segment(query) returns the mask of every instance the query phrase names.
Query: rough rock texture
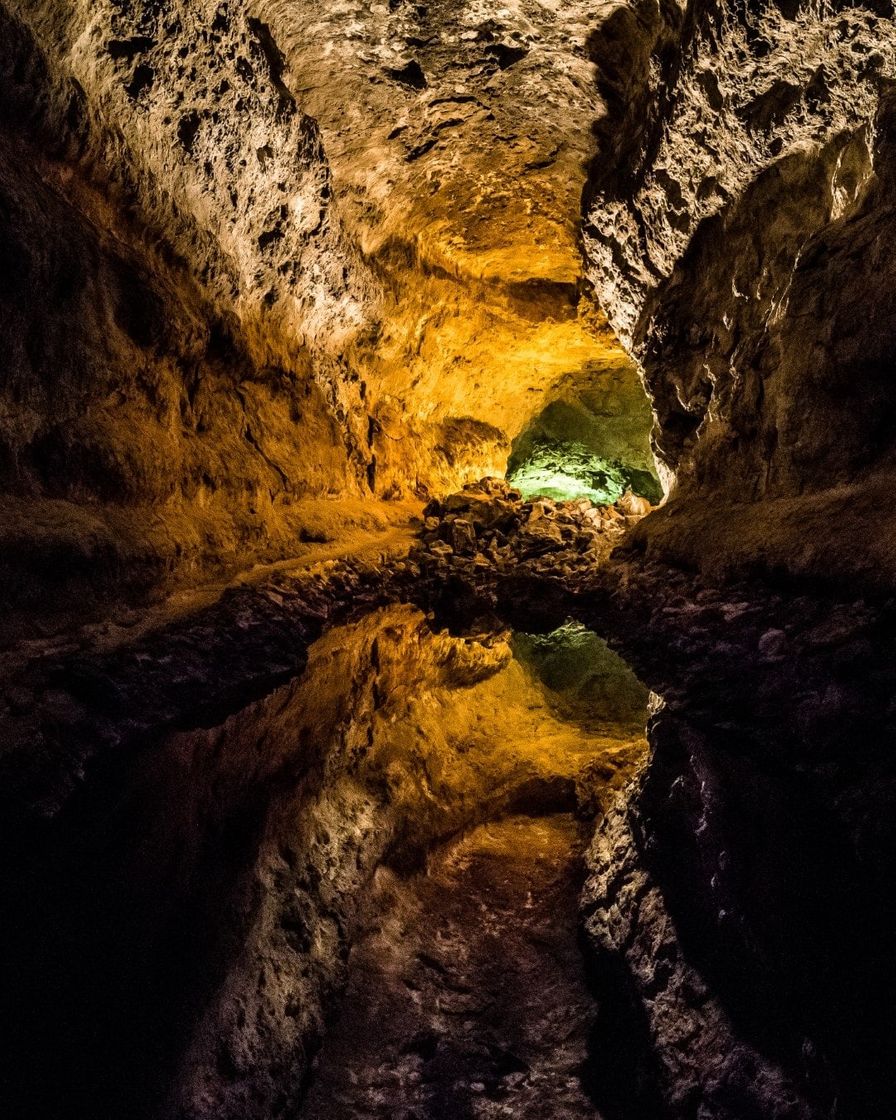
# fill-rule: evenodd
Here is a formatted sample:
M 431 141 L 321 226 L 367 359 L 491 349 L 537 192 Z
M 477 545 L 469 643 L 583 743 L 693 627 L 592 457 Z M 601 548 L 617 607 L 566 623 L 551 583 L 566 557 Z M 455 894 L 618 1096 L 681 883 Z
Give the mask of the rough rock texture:
M 509 574 L 522 578 L 551 576 L 572 586 L 576 575 L 585 576 L 607 560 L 612 550 L 621 542 L 626 531 L 651 509 L 649 502 L 628 492 L 613 506 L 596 506 L 589 500 L 557 501 L 547 498 L 522 501 L 519 492 L 501 479 L 485 478 L 442 500 L 435 499 L 424 508 L 424 528 L 421 545 L 412 552 L 412 560 L 420 566 L 424 590 L 433 590 L 446 601 L 454 587 L 467 589 L 467 597 L 459 593 L 452 609 L 455 620 L 461 620 L 477 588 L 488 589 Z M 475 613 L 467 616 L 467 622 L 475 622 Z
M 406 1120 L 421 1116 L 489 1120 L 511 1116 L 561 1116 L 566 1120 L 594 1120 L 598 1115 L 584 1085 L 589 1028 L 595 1014 L 578 946 L 578 897 L 582 827 L 570 817 L 557 815 L 538 819 L 514 817 L 484 825 L 431 854 L 425 873 L 404 882 L 383 871 L 377 884 L 379 918 L 352 952 L 348 985 L 340 1015 L 326 1041 L 303 1113 L 307 1120 L 358 1120 L 376 1115 Z
M 4 658 L 2 780 L 6 984 L 17 1006 L 7 1081 L 19 1116 L 248 1120 L 294 1113 L 379 865 L 408 876 L 434 841 L 507 811 L 605 811 L 591 854 L 587 927 L 597 1004 L 589 1092 L 608 1120 L 863 1120 L 894 1115 L 893 820 L 893 473 L 894 23 L 888 3 L 632 3 L 383 4 L 216 0 L 0 1 L 0 537 L 4 607 L 79 613 L 170 584 L 289 554 L 340 529 L 384 534 L 399 516 L 359 500 L 439 497 L 414 557 L 389 566 L 342 562 L 308 574 L 271 571 L 132 636 L 38 638 Z M 490 627 L 553 628 L 572 617 L 609 636 L 666 704 L 651 723 L 652 753 L 637 784 L 611 808 L 602 794 L 626 773 L 639 744 L 563 712 Z M 641 364 L 656 415 L 655 447 L 676 495 L 662 510 L 520 501 L 494 480 L 441 499 L 552 427 L 601 432 L 634 455 L 645 420 L 633 357 Z M 828 597 L 761 585 L 731 581 L 753 574 L 827 577 Z M 400 597 L 424 604 L 465 639 L 442 634 L 409 607 L 356 617 Z M 614 429 L 603 416 L 614 399 L 629 415 Z M 650 562 L 659 554 L 703 576 Z
M 307 521 L 295 504 L 302 498 L 361 492 L 364 472 L 333 402 L 332 388 L 296 323 L 314 322 L 332 338 L 356 315 L 347 254 L 328 216 L 328 173 L 313 124 L 288 102 L 278 108 L 274 70 L 264 53 L 264 32 L 243 18 L 215 27 L 190 5 L 177 11 L 29 6 L 17 15 L 4 6 L 0 78 L 3 87 L 2 240 L 6 268 L 0 319 L 3 341 L 2 465 L 4 552 L 12 594 L 36 596 L 57 579 L 70 597 L 106 583 L 144 586 L 159 582 L 173 569 L 193 580 L 205 569 L 287 552 Z M 278 240 L 270 204 L 251 197 L 260 158 L 278 165 L 283 206 L 315 214 L 314 222 L 289 222 Z M 295 311 L 290 339 L 258 324 L 268 294 L 288 290 Z M 200 81 L 218 120 L 189 131 Z M 151 66 L 141 58 L 158 38 Z M 310 282 L 323 268 L 330 273 L 316 286 Z M 235 114 L 253 125 L 235 128 Z
M 404 486 L 409 465 L 444 490 L 502 468 L 512 439 L 549 400 L 560 395 L 560 380 L 577 376 L 599 384 L 614 376 L 636 386 L 633 366 L 591 307 L 578 308 L 582 268 L 579 247 L 580 198 L 593 145 L 589 127 L 600 105 L 586 43 L 595 18 L 587 5 L 518 0 L 498 8 L 484 3 L 366 4 L 345 0 L 322 9 L 315 3 L 267 4 L 267 12 L 308 110 L 320 124 L 347 227 L 352 229 L 387 290 L 383 324 L 372 361 L 372 380 L 381 386 L 373 442 L 378 477 L 386 486 Z
M 590 1075 L 604 1116 L 615 1117 L 701 1116 L 732 1120 L 749 1115 L 804 1120 L 819 1115 L 803 1097 L 796 1081 L 739 1036 L 738 1029 L 699 971 L 688 961 L 659 884 L 644 866 L 643 846 L 647 838 L 639 829 L 639 801 L 636 790 L 610 808 L 601 823 L 588 858 L 591 873 L 582 898 L 586 936 L 593 958 L 594 988 L 602 1005 L 592 1036 Z
M 650 731 L 653 750 L 642 781 L 603 823 L 592 853 L 591 922 L 599 975 L 627 1016 L 635 1048 L 607 1105 L 610 1116 L 828 1116 L 863 1118 L 893 1111 L 891 996 L 894 978 L 884 947 L 893 918 L 882 882 L 892 873 L 891 699 L 886 677 L 893 578 L 893 383 L 889 375 L 896 333 L 888 276 L 893 244 L 895 26 L 891 4 L 634 4 L 613 8 L 590 41 L 608 111 L 598 124 L 599 153 L 590 175 L 585 232 L 588 275 L 614 329 L 640 360 L 658 419 L 653 439 L 673 499 L 637 526 L 627 554 L 632 568 L 660 557 L 725 582 L 751 577 L 803 579 L 835 600 L 713 591 L 697 582 L 676 600 L 662 568 L 652 593 L 640 574 L 620 592 L 618 604 L 639 594 L 667 604 L 615 632 L 639 673 L 666 702 Z M 624 1101 L 632 1081 L 642 1086 L 638 1103 Z
M 510 471 L 525 461 L 540 443 L 581 443 L 602 459 L 623 464 L 631 472 L 639 472 L 645 489 L 652 488 L 649 496 L 657 498 L 663 493 L 655 480 L 656 468 L 650 445 L 650 435 L 653 417 L 649 401 L 639 380 L 632 379 L 626 370 L 620 369 L 606 373 L 596 369 L 595 376 L 587 376 L 584 370 L 568 374 L 555 389 L 556 397 L 527 425 L 514 442 L 508 465 Z
M 641 393 L 634 367 L 591 302 L 580 300 L 579 199 L 593 145 L 588 126 L 600 103 L 586 46 L 591 16 L 581 8 L 520 4 L 494 13 L 480 6 L 214 3 L 46 3 L 11 0 L 0 8 L 0 238 L 9 271 L 0 296 L 0 331 L 6 365 L 0 409 L 0 475 L 9 584 L 20 598 L 57 578 L 60 598 L 108 590 L 119 595 L 290 552 L 290 543 L 310 519 L 301 502 L 310 498 L 423 496 L 505 468 L 511 442 L 546 404 L 588 385 L 593 400 Z
M 641 778 L 598 827 L 586 896 L 599 1014 L 593 1049 L 594 1097 L 602 1113 L 623 1120 L 807 1116 L 859 1120 L 894 1110 L 892 1002 L 896 979 L 889 947 L 894 917 L 888 883 L 894 873 L 893 660 L 893 599 L 860 593 L 803 595 L 757 583 L 719 586 L 693 574 L 636 561 L 577 566 L 568 555 L 553 571 L 510 564 L 489 578 L 469 570 L 462 559 L 428 591 L 436 614 L 460 629 L 469 617 L 495 615 L 524 630 L 551 629 L 559 617 L 572 618 L 606 636 L 663 702 L 648 729 L 652 750 Z
M 586 229 L 588 274 L 613 325 L 639 356 L 657 413 L 655 440 L 659 459 L 677 480 L 676 493 L 750 500 L 816 492 L 891 463 L 892 384 L 887 374 L 896 326 L 883 265 L 893 241 L 892 83 L 896 32 L 889 5 L 796 4 L 657 6 L 650 2 L 617 7 L 590 41 L 609 109 L 599 126 L 601 156 L 594 163 Z

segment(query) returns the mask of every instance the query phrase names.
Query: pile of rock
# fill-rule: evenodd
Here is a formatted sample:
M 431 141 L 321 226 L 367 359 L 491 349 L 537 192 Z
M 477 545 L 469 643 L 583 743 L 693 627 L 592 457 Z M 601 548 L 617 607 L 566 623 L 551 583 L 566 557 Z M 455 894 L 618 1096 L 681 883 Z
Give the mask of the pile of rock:
M 607 558 L 627 529 L 651 509 L 650 503 L 628 491 L 614 506 L 596 506 L 587 499 L 564 501 L 540 498 L 527 501 L 503 479 L 485 478 L 442 500 L 432 500 L 424 509 L 424 533 L 415 558 L 423 565 L 487 571 L 502 570 L 524 564 L 533 571 L 582 566 L 591 567 Z

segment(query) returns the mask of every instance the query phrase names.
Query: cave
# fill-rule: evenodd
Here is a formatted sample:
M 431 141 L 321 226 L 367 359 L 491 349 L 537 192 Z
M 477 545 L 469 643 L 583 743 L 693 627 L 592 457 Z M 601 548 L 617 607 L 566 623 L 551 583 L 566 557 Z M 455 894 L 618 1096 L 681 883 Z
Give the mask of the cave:
M 488 3 L 290 0 L 0 0 L 0 990 L 3 999 L 2 1114 L 12 1120 L 879 1120 L 896 1115 L 896 761 L 896 534 L 896 301 L 889 280 L 896 243 L 896 18 L 889 0 Z

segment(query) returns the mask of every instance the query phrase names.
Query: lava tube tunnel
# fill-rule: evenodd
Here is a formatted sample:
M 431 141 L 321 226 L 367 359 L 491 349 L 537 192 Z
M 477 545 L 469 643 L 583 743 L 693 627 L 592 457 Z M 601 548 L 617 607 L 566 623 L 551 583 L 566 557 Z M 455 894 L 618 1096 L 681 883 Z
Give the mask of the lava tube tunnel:
M 896 1116 L 896 761 L 896 283 L 896 20 L 889 0 L 718 2 L 358 0 L 0 0 L 0 1000 L 0 1111 L 9 1120 L 877 1120 Z

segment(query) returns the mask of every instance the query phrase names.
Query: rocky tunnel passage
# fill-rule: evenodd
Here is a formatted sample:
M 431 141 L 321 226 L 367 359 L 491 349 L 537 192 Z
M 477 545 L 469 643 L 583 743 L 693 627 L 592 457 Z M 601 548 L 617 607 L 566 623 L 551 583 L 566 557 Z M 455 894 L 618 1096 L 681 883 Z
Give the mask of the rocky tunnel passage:
M 53 1115 L 63 1084 L 66 1110 L 224 1116 L 297 1107 L 356 936 L 383 916 L 382 877 L 411 900 L 418 884 L 437 889 L 421 870 L 438 844 L 476 844 L 481 822 L 500 849 L 514 834 L 535 844 L 517 852 L 513 883 L 551 884 L 565 908 L 558 977 L 590 1005 L 576 939 L 576 858 L 601 798 L 625 781 L 642 755 L 646 692 L 618 658 L 578 629 L 539 639 L 497 632 L 463 639 L 436 632 L 413 606 L 364 607 L 365 578 L 336 569 L 319 588 L 313 616 L 314 583 L 277 578 L 229 606 L 252 624 L 244 653 L 255 663 L 285 654 L 274 642 L 285 605 L 294 602 L 291 630 L 318 626 L 329 605 L 347 598 L 356 621 L 334 627 L 309 647 L 305 671 L 247 707 L 245 691 L 220 695 L 204 715 L 186 707 L 152 753 L 139 752 L 140 735 L 123 738 L 135 706 L 117 704 L 134 672 L 127 653 L 104 650 L 80 667 L 76 696 L 87 741 L 104 733 L 104 753 L 88 761 L 97 776 L 87 790 L 45 787 L 55 773 L 33 773 L 27 794 L 36 801 L 32 832 L 56 797 L 55 829 L 21 856 L 14 897 L 28 937 L 15 945 L 16 974 L 7 978 L 29 1010 L 12 1084 L 34 1115 Z M 204 638 L 183 623 L 156 636 L 184 666 L 188 644 Z M 452 1092 L 466 1094 L 476 1072 L 457 1059 Z M 468 907 L 457 918 L 457 937 L 476 936 L 476 913 Z M 444 885 L 446 914 L 467 889 L 449 876 Z M 55 733 L 50 693 L 45 692 L 43 733 Z M 22 712 L 16 729 L 27 744 L 34 713 Z M 504 922 L 520 896 L 509 886 Z M 579 1026 L 580 1044 L 587 1034 L 587 1014 Z M 136 752 L 124 768 L 119 751 Z M 275 677 L 255 684 L 261 695 Z
M 485 783 L 480 793 L 469 781 L 461 788 L 473 820 L 486 819 L 426 852 L 424 869 L 405 877 L 384 866 L 374 876 L 371 924 L 351 950 L 346 991 L 316 1063 L 302 1117 L 490 1117 L 552 1111 L 569 1117 L 598 1115 L 588 1092 L 587 1051 L 595 1011 L 579 942 L 578 896 L 583 876 L 582 851 L 597 804 L 635 768 L 642 756 L 647 691 L 606 645 L 580 627 L 569 626 L 545 636 L 514 635 L 514 660 L 483 686 L 490 698 L 460 750 Z M 446 725 L 458 729 L 463 709 L 483 702 L 470 692 L 440 699 L 454 709 Z M 437 768 L 429 762 L 430 796 L 439 797 L 447 759 Z M 495 797 L 519 814 L 493 818 Z M 415 733 L 427 732 L 418 715 Z M 503 775 L 494 762 L 505 758 Z
M 243 3 L 123 4 L 105 0 L 97 6 L 11 3 L 3 6 L 3 245 L 10 267 L 3 326 L 7 356 L 2 457 L 7 606 L 39 610 L 47 590 L 102 617 L 123 596 L 151 595 L 292 554 L 296 537 L 392 519 L 399 500 L 419 501 L 506 468 L 512 441 L 570 383 L 639 385 L 637 370 L 585 288 L 577 234 L 597 96 L 585 45 L 590 25 L 583 11 L 525 3 L 492 14 L 480 5 L 265 4 L 263 12 Z
M 241 1120 L 335 1116 L 593 1116 L 606 1120 L 879 1120 L 894 1114 L 894 590 L 894 100 L 896 24 L 889 0 L 411 2 L 407 0 L 0 0 L 0 798 L 4 1112 L 18 1120 Z
M 836 1095 L 857 1117 L 885 1108 L 890 1092 L 887 1031 L 889 917 L 878 890 L 893 870 L 879 841 L 889 826 L 892 610 L 870 596 L 839 601 L 739 585 L 722 590 L 679 571 L 595 562 L 540 550 L 535 562 L 481 570 L 466 558 L 413 559 L 389 561 L 386 570 L 349 564 L 272 574 L 205 609 L 207 621 L 240 620 L 219 664 L 233 667 L 234 692 L 222 681 L 212 709 L 192 705 L 195 683 L 164 696 L 170 730 L 147 752 L 127 688 L 146 684 L 146 663 L 182 665 L 196 643 L 208 665 L 208 632 L 189 615 L 145 636 L 136 660 L 126 644 L 38 660 L 21 679 L 3 739 L 28 750 L 38 728 L 50 756 L 18 791 L 6 780 L 4 819 L 16 841 L 7 983 L 22 1008 L 8 1084 L 24 1116 L 89 1109 L 100 1115 L 239 1116 L 342 1107 L 349 1116 L 406 1107 L 426 1114 L 498 1115 L 547 1098 L 580 1116 L 684 1116 L 695 1098 L 722 1114 L 823 1116 Z M 521 979 L 530 968 L 562 991 L 570 1050 L 523 1033 L 524 1017 L 556 1014 L 550 993 Z M 59 787 L 51 745 L 73 727 L 99 752 Z M 655 689 L 645 761 L 643 688 L 585 625 L 608 632 Z M 549 935 L 540 933 L 543 909 L 509 914 L 529 882 L 557 900 Z M 392 1024 L 357 1049 L 353 1009 L 385 1007 Z M 330 622 L 299 676 L 282 661 L 301 624 L 306 642 Z M 435 1012 L 481 980 L 471 1019 Z M 521 952 L 495 956 L 489 932 L 508 922 Z M 471 957 L 434 955 L 439 930 L 465 944 Z M 398 1045 L 403 1023 L 423 1032 L 420 1052 Z M 575 908 L 582 844 L 588 846 L 581 918 Z M 431 615 L 382 600 L 423 597 Z M 27 803 L 32 815 L 12 829 L 11 807 Z M 501 617 L 518 630 L 511 644 L 494 625 Z M 257 672 L 251 703 L 242 658 Z M 475 634 L 458 638 L 439 628 L 471 625 Z M 548 634 L 558 616 L 582 619 Z M 25 773 L 11 758 L 6 779 Z

